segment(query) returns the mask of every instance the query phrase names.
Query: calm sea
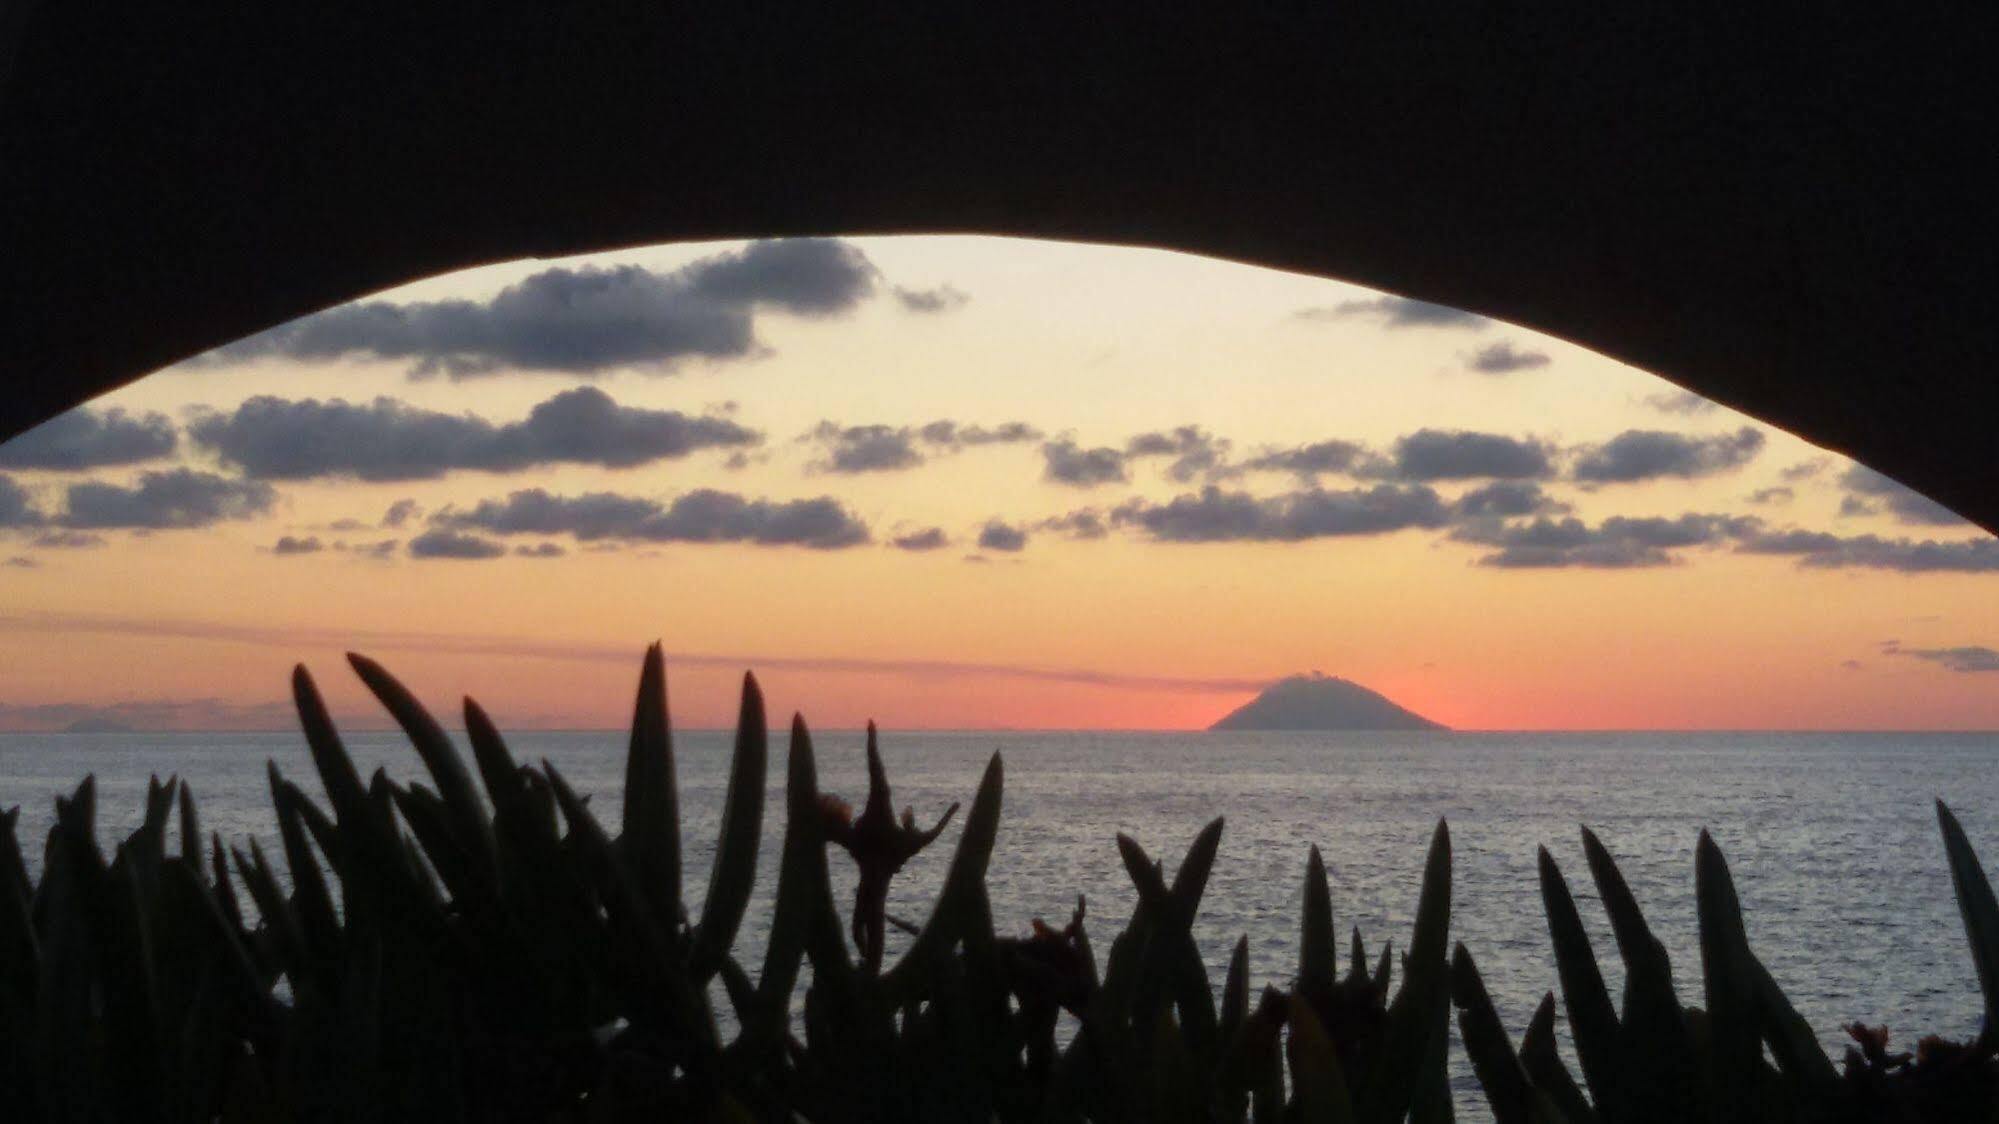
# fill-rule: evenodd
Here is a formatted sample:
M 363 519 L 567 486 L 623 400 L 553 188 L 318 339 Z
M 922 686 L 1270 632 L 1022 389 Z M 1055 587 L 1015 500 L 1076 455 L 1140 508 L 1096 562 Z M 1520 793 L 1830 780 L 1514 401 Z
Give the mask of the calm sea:
M 888 733 L 883 743 L 898 808 L 911 803 L 926 824 L 952 801 L 969 801 L 988 755 L 1002 750 L 1006 765 L 1005 813 L 989 884 L 997 922 L 1023 932 L 1035 915 L 1060 923 L 1084 893 L 1100 956 L 1135 902 L 1113 842 L 1124 831 L 1172 866 L 1207 819 L 1228 821 L 1196 932 L 1218 987 L 1236 936 L 1250 934 L 1253 979 L 1280 983 L 1293 972 L 1306 846 L 1317 843 L 1330 871 L 1337 926 L 1359 925 L 1372 951 L 1384 937 L 1406 946 L 1428 836 L 1439 816 L 1449 820 L 1455 851 L 1452 936 L 1469 944 L 1516 1038 L 1543 992 L 1556 986 L 1536 880 L 1536 846 L 1547 845 L 1563 866 L 1616 987 L 1614 946 L 1590 886 L 1575 826 L 1589 823 L 1612 850 L 1673 959 L 1682 992 L 1700 1001 L 1692 848 L 1702 826 L 1723 846 L 1747 912 L 1750 941 L 1838 1059 L 1844 1021 L 1884 1022 L 1904 1047 L 1922 1033 L 1973 1034 L 1982 1006 L 1947 875 L 1931 800 L 1950 802 L 1991 868 L 1999 868 L 1999 734 L 1176 734 Z M 19 803 L 31 863 L 51 819 L 51 797 L 95 772 L 106 840 L 136 824 L 149 772 L 192 780 L 206 829 L 271 839 L 265 759 L 318 792 L 303 742 L 294 734 L 0 735 L 0 807 Z M 691 902 L 699 904 L 726 779 L 728 734 L 691 732 L 676 739 Z M 616 731 L 513 735 L 517 757 L 554 761 L 606 821 L 616 821 L 624 739 Z M 756 902 L 738 946 L 746 964 L 760 963 L 782 820 L 782 751 L 775 745 Z M 823 731 L 817 738 L 822 789 L 859 802 L 866 781 L 859 733 Z M 921 919 L 947 863 L 957 829 L 913 862 L 895 884 L 890 912 Z M 378 763 L 407 780 L 422 766 L 396 735 L 353 734 L 348 740 L 365 773 Z M 851 894 L 851 867 L 835 856 L 836 893 Z

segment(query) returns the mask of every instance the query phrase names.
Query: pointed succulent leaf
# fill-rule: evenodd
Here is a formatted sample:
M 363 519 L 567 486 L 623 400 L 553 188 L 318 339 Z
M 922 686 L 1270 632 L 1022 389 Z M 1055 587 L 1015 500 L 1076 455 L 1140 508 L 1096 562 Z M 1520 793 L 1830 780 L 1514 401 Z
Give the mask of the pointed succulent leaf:
M 1460 1034 L 1475 1074 L 1491 1108 L 1495 1124 L 1532 1124 L 1533 1097 L 1530 1083 L 1467 948 L 1460 942 L 1455 949 L 1452 962 L 1452 991 L 1458 1014 Z
M 1239 938 L 1232 951 L 1225 981 L 1218 1027 L 1222 1041 L 1231 1043 L 1240 1030 L 1248 1013 L 1249 996 L 1248 987 L 1248 938 L 1246 934 Z
M 753 888 L 765 797 L 765 784 L 768 768 L 768 731 L 761 691 L 753 675 L 745 674 L 736 738 L 714 860 L 694 945 L 692 961 L 697 980 L 704 980 L 721 962 L 733 942 Z
M 1716 1101 L 1722 1107 L 1748 1105 L 1763 1061 L 1757 971 L 1747 941 L 1739 903 L 1724 857 L 1707 832 L 1702 830 L 1696 847 L 1696 898 Z
M 1770 1050 L 1783 1073 L 1800 1081 L 1805 1087 L 1805 1096 L 1820 1098 L 1830 1096 L 1839 1076 L 1807 1021 L 1800 1015 L 1763 964 L 1751 954 L 1751 962 L 1755 977 L 1757 1004 Z
M 1439 1034 L 1448 1035 L 1449 1003 L 1448 933 L 1451 889 L 1451 846 L 1447 825 L 1441 818 L 1433 833 L 1418 902 L 1410 948 L 1404 960 L 1404 982 L 1391 1005 L 1380 1051 L 1359 1085 L 1355 1099 L 1357 1117 L 1364 1121 L 1401 1121 L 1414 1105 L 1424 1071 Z
M 681 882 L 679 818 L 662 646 L 655 642 L 645 654 L 628 749 L 620 849 L 648 899 L 653 902 L 662 925 L 670 929 L 677 924 L 681 909 Z
M 1555 997 L 1551 991 L 1544 995 L 1531 1020 L 1521 1043 L 1520 1056 L 1522 1064 L 1535 1088 L 1545 1094 L 1559 1112 L 1562 1119 L 1570 1124 L 1597 1124 L 1599 1116 L 1562 1060 L 1556 1048 L 1554 1027 Z
M 282 777 L 274 762 L 269 762 L 267 768 L 273 800 L 293 887 L 291 904 L 308 947 L 315 957 L 330 961 L 338 955 L 340 926 L 323 872 L 311 849 L 299 810 L 304 798 L 301 792 Z
M 1669 957 L 1662 943 L 1652 933 L 1635 898 L 1611 854 L 1587 825 L 1580 829 L 1587 860 L 1625 965 L 1625 998 L 1620 1030 L 1620 1071 L 1626 1105 L 1637 1119 L 1675 1121 L 1707 1118 L 1703 1095 L 1705 1083 L 1674 987 Z
M 1543 846 L 1538 853 L 1541 890 L 1564 1001 L 1578 1059 L 1590 1092 L 1598 1104 L 1610 1107 L 1615 1115 L 1622 1107 L 1620 1034 L 1616 1012 L 1568 885 L 1552 855 Z
M 1319 849 L 1314 845 L 1309 848 L 1305 881 L 1298 971 L 1295 986 L 1299 993 L 1315 998 L 1330 995 L 1336 981 L 1333 919 L 1327 875 Z
M 490 872 L 496 867 L 491 821 L 460 755 L 444 730 L 408 689 L 378 663 L 354 652 L 347 657 L 356 674 L 397 721 L 433 778 L 439 795 L 450 813 L 452 827 L 474 860 Z
M 183 781 L 180 785 L 178 797 L 179 805 L 180 856 L 186 862 L 198 868 L 203 856 L 203 842 L 191 785 Z
M 973 801 L 941 891 L 929 919 L 902 958 L 884 978 L 890 995 L 908 994 L 929 971 L 932 958 L 943 955 L 966 933 L 976 895 L 982 891 L 987 868 L 997 836 L 1001 809 L 1004 775 L 1002 757 L 997 751 L 991 757 Z
M 1985 1002 L 1985 1019 L 1987 1027 L 1999 1027 L 1999 903 L 1966 834 L 1952 811 L 1939 799 L 1936 806 L 1952 883 Z
M 301 664 L 295 667 L 292 679 L 294 702 L 310 752 L 336 816 L 351 830 L 357 830 L 367 815 L 367 799 L 359 775 L 331 720 L 326 707 L 307 669 Z
M 803 956 L 818 945 L 825 960 L 846 956 L 838 918 L 832 902 L 816 774 L 816 766 L 810 734 L 801 716 L 793 716 L 787 762 L 786 824 L 776 898 L 760 987 L 763 1007 L 780 1015 L 788 1011 Z M 765 1029 L 780 1036 L 785 1029 L 781 1023 Z
M 467 696 L 463 701 L 463 712 L 467 735 L 481 779 L 496 815 L 503 814 L 515 804 L 524 786 L 520 773 L 520 767 L 511 754 L 496 726 L 478 703 Z

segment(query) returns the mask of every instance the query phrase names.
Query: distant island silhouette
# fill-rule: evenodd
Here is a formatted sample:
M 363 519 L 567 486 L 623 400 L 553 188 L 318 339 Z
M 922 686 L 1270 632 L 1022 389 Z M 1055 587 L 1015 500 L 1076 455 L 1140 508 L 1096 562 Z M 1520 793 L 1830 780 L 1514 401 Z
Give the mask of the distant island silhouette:
M 1325 731 L 1364 730 L 1444 730 L 1449 728 L 1400 706 L 1376 692 L 1346 679 L 1315 672 L 1288 677 L 1266 687 L 1256 698 L 1210 725 L 1210 731 L 1253 730 Z

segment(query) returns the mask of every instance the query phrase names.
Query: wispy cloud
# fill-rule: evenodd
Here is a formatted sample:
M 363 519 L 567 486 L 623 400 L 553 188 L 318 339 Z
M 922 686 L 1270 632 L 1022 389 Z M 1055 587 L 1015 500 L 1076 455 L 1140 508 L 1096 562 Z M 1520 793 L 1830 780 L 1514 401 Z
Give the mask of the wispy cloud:
M 1492 323 L 1486 317 L 1464 310 L 1396 296 L 1383 296 L 1378 298 L 1349 300 L 1334 305 L 1303 308 L 1293 314 L 1293 319 L 1316 322 L 1330 322 L 1356 319 L 1373 321 L 1388 329 L 1443 329 L 1482 330 Z
M 413 631 L 336 629 L 231 624 L 173 619 L 30 612 L 0 614 L 0 631 L 43 634 L 76 633 L 221 642 L 310 651 L 369 650 L 629 665 L 637 659 L 639 647 L 629 644 L 562 643 L 503 636 L 467 636 Z M 1261 690 L 1273 676 L 1168 676 L 992 662 L 772 655 L 768 654 L 671 652 L 669 663 L 696 667 L 892 675 L 941 680 L 997 678 L 1135 690 L 1225 694 Z

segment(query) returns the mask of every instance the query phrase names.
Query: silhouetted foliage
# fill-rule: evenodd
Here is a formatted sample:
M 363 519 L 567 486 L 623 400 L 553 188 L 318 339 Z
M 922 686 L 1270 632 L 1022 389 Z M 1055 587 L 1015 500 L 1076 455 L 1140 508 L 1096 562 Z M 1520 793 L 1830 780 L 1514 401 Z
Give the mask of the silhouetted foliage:
M 1027 937 L 1000 936 L 985 889 L 1004 788 L 999 754 L 987 766 L 930 917 L 919 926 L 886 915 L 886 884 L 905 860 L 943 831 L 891 818 L 888 782 L 869 731 L 870 792 L 860 817 L 818 787 L 810 733 L 794 718 L 786 765 L 783 852 L 766 956 L 755 978 L 733 952 L 757 865 L 768 751 L 762 694 L 748 676 L 712 872 L 698 918 L 681 902 L 681 841 L 663 662 L 657 645 L 647 653 L 628 756 L 623 822 L 613 838 L 551 764 L 520 765 L 477 703 L 464 703 L 473 771 L 437 721 L 379 664 L 353 656 L 354 668 L 412 740 L 431 782 L 399 784 L 379 770 L 364 784 L 303 667 L 292 685 L 326 807 L 270 767 L 285 877 L 254 839 L 243 850 L 201 833 L 191 789 L 173 779 L 150 784 L 144 821 L 106 860 L 96 841 L 94 780 L 58 801 L 38 881 L 30 877 L 13 832 L 18 809 L 0 817 L 0 1080 L 10 1121 L 504 1120 L 1240 1122 L 1447 1122 L 1450 1014 L 1499 1122 L 1994 1120 L 1999 1087 L 1990 1032 L 1967 1044 L 1921 1039 L 1914 1053 L 1891 1053 L 1886 1030 L 1854 1025 L 1841 1074 L 1751 950 L 1725 861 L 1703 833 L 1696 866 L 1705 1008 L 1681 1005 L 1668 959 L 1605 847 L 1585 828 L 1584 849 L 1625 966 L 1623 1005 L 1613 1004 L 1560 869 L 1542 852 L 1542 890 L 1581 1081 L 1556 1052 L 1551 993 L 1516 1051 L 1464 945 L 1448 953 L 1451 839 L 1439 822 L 1429 850 L 1407 952 L 1370 954 L 1354 930 L 1343 975 L 1324 864 L 1308 853 L 1299 959 L 1290 989 L 1267 988 L 1252 1004 L 1247 936 L 1236 944 L 1218 1000 L 1191 931 L 1223 832 L 1219 818 L 1201 831 L 1172 876 L 1131 837 L 1116 840 L 1138 902 L 1098 972 L 1081 902 L 1061 930 L 1035 919 Z M 1999 1008 L 1999 903 L 1955 818 L 1939 803 L 1940 826 L 1989 1012 Z M 843 930 L 829 882 L 828 844 L 841 845 L 861 868 L 855 911 Z M 883 932 L 892 923 L 915 934 L 900 959 L 883 968 Z

